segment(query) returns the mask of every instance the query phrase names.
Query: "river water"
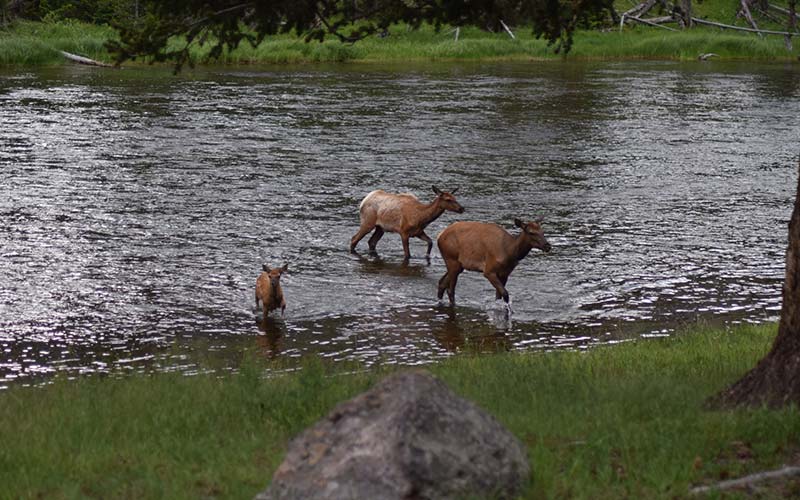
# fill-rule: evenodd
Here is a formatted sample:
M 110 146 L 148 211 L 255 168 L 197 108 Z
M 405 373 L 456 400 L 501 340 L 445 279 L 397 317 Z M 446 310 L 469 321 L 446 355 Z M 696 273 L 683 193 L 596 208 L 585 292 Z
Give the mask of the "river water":
M 800 112 L 800 70 L 797 65 L 650 62 L 546 63 L 309 66 L 213 68 L 178 75 L 154 68 L 113 70 L 78 67 L 0 70 L 0 386 L 38 381 L 42 375 L 164 370 L 234 369 L 245 350 L 289 360 L 311 354 L 365 363 L 424 364 L 456 352 L 572 348 L 673 333 L 694 322 L 732 323 L 773 320 L 779 311 L 786 233 L 796 179 Z M 446 213 L 426 231 L 433 237 L 455 220 L 492 221 L 514 231 L 512 219 L 542 217 L 552 253 L 531 252 L 508 279 L 513 311 L 508 318 L 488 282 L 476 272 L 461 275 L 454 310 L 436 300 L 436 285 L 445 268 L 436 248 L 428 263 L 423 242 L 412 239 L 410 264 L 403 265 L 400 237 L 390 233 L 378 244 L 379 256 L 349 254 L 348 243 L 358 226 L 358 203 L 372 189 L 409 192 L 430 201 L 432 185 L 457 192 L 465 214 Z M 290 266 L 282 281 L 288 305 L 284 319 L 277 316 L 262 325 L 254 308 L 254 283 L 262 263 Z

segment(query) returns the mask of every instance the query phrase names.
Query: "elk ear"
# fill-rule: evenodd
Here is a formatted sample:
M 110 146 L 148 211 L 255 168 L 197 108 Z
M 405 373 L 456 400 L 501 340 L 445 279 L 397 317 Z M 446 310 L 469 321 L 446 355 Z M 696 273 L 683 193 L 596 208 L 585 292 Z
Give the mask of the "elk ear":
M 441 195 L 442 193 L 434 184 L 432 187 L 434 193 L 438 195 Z
M 514 219 L 514 224 L 518 227 L 524 230 L 525 228 L 525 223 L 521 220 L 517 218 Z
M 271 269 L 269 267 L 267 264 L 262 264 L 262 270 L 265 272 L 269 273 Z
M 455 188 L 449 193 L 454 194 L 457 192 L 459 188 L 457 187 Z
M 286 263 L 282 266 L 281 271 L 282 272 L 286 272 L 288 269 L 289 264 L 287 263 Z

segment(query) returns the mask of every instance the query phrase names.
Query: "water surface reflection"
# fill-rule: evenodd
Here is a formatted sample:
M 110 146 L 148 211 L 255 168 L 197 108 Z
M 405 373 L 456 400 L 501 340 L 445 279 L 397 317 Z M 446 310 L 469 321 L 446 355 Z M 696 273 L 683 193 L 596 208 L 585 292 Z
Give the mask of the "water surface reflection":
M 289 360 L 309 353 L 366 363 L 425 363 L 465 350 L 496 351 L 577 347 L 665 333 L 691 321 L 760 321 L 774 317 L 779 307 L 786 230 L 795 179 L 797 119 L 800 114 L 800 75 L 793 65 L 629 63 L 366 65 L 215 69 L 174 77 L 151 69 L 109 72 L 73 67 L 0 72 L 0 387 L 43 374 L 149 370 L 194 371 L 235 366 L 246 348 Z M 458 188 L 465 215 L 445 214 L 427 229 L 432 236 L 459 217 L 501 223 L 510 229 L 514 218 L 542 215 L 553 253 L 529 255 L 508 280 L 514 314 L 507 320 L 489 284 L 479 274 L 462 274 L 454 312 L 435 300 L 436 284 L 445 269 L 436 249 L 428 262 L 422 242 L 412 240 L 410 264 L 403 265 L 399 237 L 389 234 L 382 239 L 379 256 L 350 256 L 346 246 L 358 226 L 357 203 L 374 188 L 411 192 L 427 200 L 431 184 Z M 260 324 L 253 306 L 253 286 L 262 262 L 291 265 L 283 283 L 289 306 L 285 316 Z

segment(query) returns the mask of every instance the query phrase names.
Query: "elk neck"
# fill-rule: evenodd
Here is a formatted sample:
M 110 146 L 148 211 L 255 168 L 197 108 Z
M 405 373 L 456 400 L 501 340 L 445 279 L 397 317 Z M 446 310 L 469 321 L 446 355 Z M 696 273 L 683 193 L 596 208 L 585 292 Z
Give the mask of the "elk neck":
M 524 232 L 522 232 L 517 236 L 515 237 L 511 250 L 510 254 L 514 256 L 517 261 L 524 259 L 529 253 L 533 248 L 530 244 L 525 237 Z
M 417 214 L 418 216 L 418 223 L 423 228 L 436 219 L 445 211 L 440 205 L 440 198 L 437 196 L 430 204 L 422 204 L 421 208 Z
M 270 293 L 271 297 L 274 301 L 278 299 L 281 292 L 280 282 L 274 285 L 270 282 Z

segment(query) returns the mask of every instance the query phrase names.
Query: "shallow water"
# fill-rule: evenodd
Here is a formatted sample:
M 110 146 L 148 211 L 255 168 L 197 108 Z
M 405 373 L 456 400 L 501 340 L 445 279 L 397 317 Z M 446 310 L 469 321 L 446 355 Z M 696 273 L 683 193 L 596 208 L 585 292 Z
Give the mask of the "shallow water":
M 152 68 L 112 71 L 80 67 L 0 71 L 0 388 L 53 372 L 80 373 L 155 369 L 194 372 L 206 366 L 234 367 L 246 348 L 289 359 L 315 352 L 332 359 L 379 363 L 423 364 L 461 350 L 507 350 L 572 348 L 651 335 L 668 335 L 685 323 L 759 321 L 775 318 L 779 308 L 786 235 L 796 177 L 800 107 L 800 70 L 791 65 L 644 62 L 297 66 L 282 68 L 216 68 L 176 76 Z M 508 320 L 489 283 L 475 272 L 461 275 L 454 311 L 436 300 L 436 284 L 445 269 L 436 249 L 428 263 L 423 242 L 411 240 L 412 261 L 404 267 L 399 236 L 390 233 L 379 243 L 379 257 L 349 255 L 348 244 L 358 225 L 357 204 L 373 188 L 411 192 L 428 201 L 432 186 L 456 188 L 465 214 L 446 213 L 426 230 L 433 237 L 454 220 L 494 221 L 514 232 L 512 219 L 542 216 L 552 253 L 533 252 L 513 271 L 508 284 L 514 314 Z M 276 317 L 261 326 L 252 293 L 262 263 L 291 265 L 283 280 L 288 306 L 285 318 Z

